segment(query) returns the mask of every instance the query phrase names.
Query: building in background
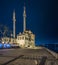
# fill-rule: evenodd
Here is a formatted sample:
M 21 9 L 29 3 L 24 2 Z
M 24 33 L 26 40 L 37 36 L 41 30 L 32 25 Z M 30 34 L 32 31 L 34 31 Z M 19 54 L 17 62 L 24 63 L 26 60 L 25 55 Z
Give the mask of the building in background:
M 23 33 L 19 33 L 17 36 L 17 43 L 18 43 L 20 47 L 24 48 L 25 47 L 30 48 L 34 48 L 35 46 L 35 35 L 30 31 L 24 31 Z

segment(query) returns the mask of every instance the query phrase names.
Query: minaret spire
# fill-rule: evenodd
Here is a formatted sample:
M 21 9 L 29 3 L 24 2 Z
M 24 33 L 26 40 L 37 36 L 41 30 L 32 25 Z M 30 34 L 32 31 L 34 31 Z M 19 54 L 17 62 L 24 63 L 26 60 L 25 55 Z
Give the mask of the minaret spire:
M 24 6 L 23 17 L 23 32 L 26 31 L 26 8 L 24 4 Z
M 13 36 L 15 39 L 15 24 L 16 20 L 15 15 L 15 9 L 13 12 Z

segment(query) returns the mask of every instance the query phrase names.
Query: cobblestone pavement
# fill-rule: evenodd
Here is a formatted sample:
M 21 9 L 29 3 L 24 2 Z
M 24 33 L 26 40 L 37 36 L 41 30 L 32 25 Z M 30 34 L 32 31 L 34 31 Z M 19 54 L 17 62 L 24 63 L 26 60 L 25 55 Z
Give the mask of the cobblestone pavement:
M 18 48 L 20 49 L 1 49 L 0 52 L 0 65 L 58 65 L 58 59 L 55 58 L 50 52 L 43 48 L 41 49 L 22 49 Z

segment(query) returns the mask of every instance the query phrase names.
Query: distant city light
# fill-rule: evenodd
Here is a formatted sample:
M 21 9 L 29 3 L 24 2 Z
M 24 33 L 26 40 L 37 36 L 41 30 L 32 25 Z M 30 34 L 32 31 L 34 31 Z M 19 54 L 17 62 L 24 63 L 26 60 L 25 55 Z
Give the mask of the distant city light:
M 1 42 L 0 45 L 0 49 L 3 48 L 3 44 Z
M 3 47 L 6 48 L 11 48 L 11 45 L 9 44 L 4 43 Z

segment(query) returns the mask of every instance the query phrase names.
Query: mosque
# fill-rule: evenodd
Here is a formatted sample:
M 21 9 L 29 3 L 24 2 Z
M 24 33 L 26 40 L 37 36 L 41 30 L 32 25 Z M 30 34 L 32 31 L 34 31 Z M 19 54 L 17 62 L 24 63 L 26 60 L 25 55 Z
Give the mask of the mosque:
M 8 43 L 12 44 L 17 45 L 22 48 L 34 48 L 35 46 L 35 34 L 32 34 L 34 33 L 30 30 L 26 30 L 26 7 L 24 5 L 23 18 L 23 32 L 21 33 L 20 31 L 19 35 L 18 33 L 16 37 L 16 25 L 15 27 L 16 22 L 15 11 L 13 11 L 13 37 L 7 37 L 7 36 L 2 38 L 2 43 Z

